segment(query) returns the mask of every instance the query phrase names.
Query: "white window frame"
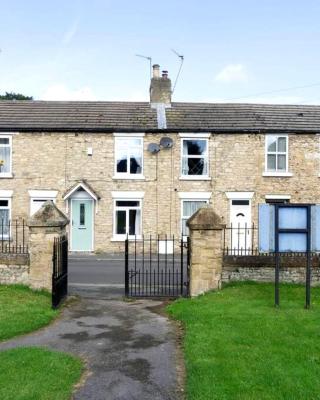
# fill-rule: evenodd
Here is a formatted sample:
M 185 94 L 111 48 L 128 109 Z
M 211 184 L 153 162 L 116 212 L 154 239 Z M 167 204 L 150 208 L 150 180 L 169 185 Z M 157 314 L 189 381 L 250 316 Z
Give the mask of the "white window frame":
M 206 204 L 209 204 L 211 196 L 211 192 L 179 192 L 180 204 L 180 211 L 181 209 L 180 216 L 180 233 L 184 241 L 188 240 L 186 235 L 182 235 L 183 227 L 183 220 L 191 217 L 185 217 L 183 214 L 183 202 L 188 201 L 193 201 L 193 202 L 197 201 L 206 202 Z
M 113 240 L 118 241 L 124 241 L 128 236 L 128 239 L 141 239 L 143 235 L 130 235 L 128 234 L 129 226 L 129 210 L 139 210 L 140 212 L 140 232 L 142 232 L 142 199 L 135 198 L 134 200 L 133 198 L 127 199 L 122 198 L 118 198 L 113 200 L 114 204 L 113 205 Z M 126 234 L 117 234 L 116 232 L 117 220 L 116 222 L 117 215 L 117 211 L 125 211 L 126 213 Z M 119 201 L 136 201 L 140 204 L 137 206 L 118 206 L 115 204 Z
M 119 191 L 114 192 L 110 192 L 113 200 L 113 230 L 112 228 L 113 236 L 111 241 L 124 241 L 127 237 L 127 234 L 121 235 L 116 234 L 116 209 L 116 201 L 123 201 L 127 200 L 132 201 L 140 201 L 140 226 L 141 232 L 143 232 L 142 227 L 143 229 L 143 219 L 142 215 L 143 205 L 144 192 L 128 191 Z M 129 239 L 142 239 L 142 234 L 140 235 L 132 235 L 128 236 Z
M 181 153 L 180 172 L 180 180 L 210 180 L 209 167 L 210 166 L 209 161 L 209 140 L 210 134 L 201 134 L 197 135 L 193 134 L 180 134 L 181 140 L 181 148 L 180 155 Z M 207 166 L 207 174 L 205 175 L 193 175 L 183 174 L 183 161 L 184 157 L 189 158 L 203 158 L 206 160 Z M 183 145 L 184 141 L 189 141 L 196 140 L 204 140 L 206 143 L 206 153 L 207 154 L 198 156 L 196 155 L 184 156 L 183 153 Z
M 0 147 L 9 147 L 10 149 L 10 168 L 9 172 L 0 172 L 0 178 L 10 178 L 13 176 L 12 173 L 12 135 L 6 134 L 0 134 L 0 138 L 5 138 L 9 139 L 9 144 L 7 145 L 0 144 Z
M 262 175 L 268 177 L 266 176 L 287 177 L 291 177 L 293 174 L 288 171 L 289 165 L 289 136 L 286 134 L 268 134 L 266 135 L 265 136 L 265 169 Z M 276 155 L 276 161 L 277 159 L 277 155 L 285 155 L 286 157 L 286 169 L 285 171 L 281 170 L 268 170 L 268 156 L 269 154 L 274 155 Z M 286 140 L 286 152 L 280 152 L 276 150 L 275 152 L 269 152 L 268 149 L 268 139 L 269 137 L 280 138 L 285 138 Z
M 144 174 L 144 139 L 143 141 L 144 134 L 142 133 L 136 133 L 131 135 L 129 134 L 125 134 L 115 133 L 114 136 L 114 174 L 113 179 L 145 179 Z M 132 174 L 127 172 L 121 173 L 123 172 L 117 172 L 117 143 L 120 139 L 135 140 L 139 139 L 141 142 L 141 152 L 142 156 L 141 165 L 141 173 L 139 174 Z M 127 167 L 130 165 L 129 152 L 128 150 L 127 153 Z
M 29 193 L 30 201 L 30 216 L 32 216 L 37 210 L 34 211 L 33 204 L 42 200 L 46 201 L 50 200 L 54 203 L 56 203 L 56 199 L 58 192 L 59 191 L 43 190 L 29 190 L 28 193 Z
M 8 196 L 0 196 L 0 200 L 8 201 L 8 206 L 0 206 L 0 209 L 8 209 L 9 211 L 10 230 L 8 235 L 4 234 L 2 238 L 1 225 L 1 219 L 0 222 L 0 241 L 1 239 L 10 240 L 12 233 L 12 227 L 11 223 L 12 217 L 12 198 Z M 0 192 L 2 192 L 1 190 Z

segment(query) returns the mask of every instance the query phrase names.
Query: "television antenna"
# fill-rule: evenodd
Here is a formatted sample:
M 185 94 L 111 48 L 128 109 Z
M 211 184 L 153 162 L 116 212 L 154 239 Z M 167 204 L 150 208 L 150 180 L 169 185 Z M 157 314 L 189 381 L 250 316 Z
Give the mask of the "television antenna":
M 182 67 L 184 60 L 184 56 L 178 53 L 176 50 L 172 49 L 171 50 L 180 60 L 180 66 L 175 80 L 173 88 L 172 93 L 173 94 L 177 84 L 178 79 L 180 75 Z
M 150 56 L 146 56 L 138 54 L 134 54 L 138 57 L 143 58 L 149 61 L 150 75 L 150 80 L 152 76 L 152 58 Z

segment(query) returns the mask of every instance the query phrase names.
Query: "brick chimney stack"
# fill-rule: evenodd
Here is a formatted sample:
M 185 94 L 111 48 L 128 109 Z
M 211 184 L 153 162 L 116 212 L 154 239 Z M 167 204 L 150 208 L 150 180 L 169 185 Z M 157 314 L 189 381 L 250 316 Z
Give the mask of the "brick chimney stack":
M 151 80 L 150 89 L 150 104 L 160 103 L 168 105 L 172 104 L 171 103 L 171 96 L 172 92 L 171 85 L 171 81 L 168 77 L 168 71 L 162 71 L 162 74 L 160 78 L 160 66 L 156 63 L 153 67 L 153 75 Z

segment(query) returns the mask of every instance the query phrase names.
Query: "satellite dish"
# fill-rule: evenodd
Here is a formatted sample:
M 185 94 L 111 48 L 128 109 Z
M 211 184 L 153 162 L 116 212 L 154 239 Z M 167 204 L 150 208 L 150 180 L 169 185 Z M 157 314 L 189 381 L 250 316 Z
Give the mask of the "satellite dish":
M 173 140 L 169 137 L 162 137 L 160 141 L 160 145 L 164 148 L 171 148 L 173 145 Z
M 148 146 L 147 150 L 152 154 L 155 154 L 159 152 L 160 150 L 160 146 L 156 143 L 150 143 Z

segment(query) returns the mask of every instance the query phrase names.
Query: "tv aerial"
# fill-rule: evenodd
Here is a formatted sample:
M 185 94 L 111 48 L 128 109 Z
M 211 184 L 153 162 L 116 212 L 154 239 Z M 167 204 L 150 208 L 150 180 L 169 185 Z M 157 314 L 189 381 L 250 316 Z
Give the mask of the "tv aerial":
M 138 57 L 145 59 L 149 61 L 150 75 L 150 80 L 152 76 L 152 57 L 139 54 L 134 54 Z
M 180 75 L 184 60 L 184 56 L 178 53 L 176 50 L 172 49 L 171 50 L 180 60 L 180 64 L 179 68 L 174 84 L 173 88 L 172 93 L 173 94 L 177 84 L 178 79 Z

